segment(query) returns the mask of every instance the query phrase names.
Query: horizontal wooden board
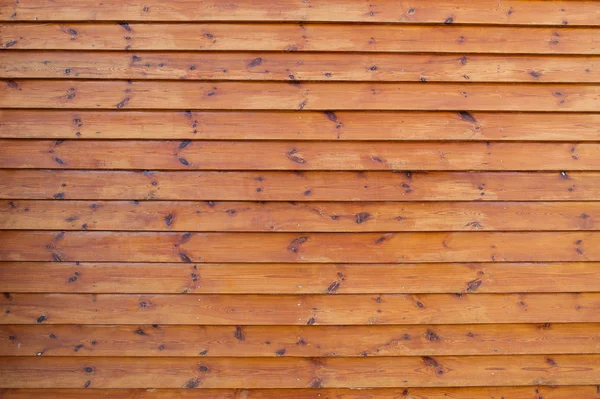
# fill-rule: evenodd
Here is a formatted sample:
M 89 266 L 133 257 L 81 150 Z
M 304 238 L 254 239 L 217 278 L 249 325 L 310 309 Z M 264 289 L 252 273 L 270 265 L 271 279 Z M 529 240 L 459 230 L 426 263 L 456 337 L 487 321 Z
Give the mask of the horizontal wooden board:
M 488 170 L 492 171 L 600 170 L 600 143 L 458 143 L 426 143 L 422 142 L 404 143 L 376 142 L 283 142 L 177 141 L 96 141 L 0 140 L 0 146 L 3 150 L 0 160 L 0 168 L 31 169 L 55 169 L 188 170 L 374 170 L 451 171 Z M 542 162 L 550 158 L 553 162 Z
M 600 13 L 596 4 L 591 1 L 538 1 L 508 0 L 501 3 L 489 0 L 476 2 L 452 1 L 419 2 L 414 4 L 374 0 L 367 3 L 357 0 L 339 0 L 335 2 L 314 2 L 307 3 L 290 0 L 281 0 L 268 6 L 252 0 L 237 0 L 233 1 L 213 0 L 199 4 L 191 0 L 178 0 L 166 2 L 158 0 L 145 0 L 143 4 L 104 0 L 101 5 L 91 2 L 72 2 L 65 0 L 21 0 L 17 3 L 7 3 L 0 6 L 0 20 L 21 21 L 77 21 L 81 20 L 108 21 L 286 21 L 313 22 L 343 22 L 416 23 L 503 24 L 528 25 L 598 25 Z
M 173 23 L 169 24 L 157 23 L 149 24 L 129 23 L 65 23 L 11 23 L 0 25 L 1 47 L 5 49 L 56 50 L 135 50 L 254 51 L 394 52 L 493 53 L 546 54 L 600 54 L 599 28 L 538 27 L 501 27 L 489 26 L 484 29 L 473 26 L 418 26 L 338 24 L 265 24 L 199 23 L 189 24 Z
M 13 293 L 1 296 L 0 303 L 3 313 L 0 324 L 146 324 L 235 325 L 305 325 L 444 324 L 533 323 L 600 323 L 600 293 L 510 294 L 441 294 L 329 295 L 197 295 L 53 294 Z
M 177 388 L 261 388 L 396 387 L 400 385 L 407 387 L 534 385 L 583 385 L 596 383 L 600 377 L 600 355 L 559 355 L 543 356 L 526 355 L 522 356 L 483 356 L 461 357 L 457 356 L 378 358 L 319 358 L 313 359 L 285 358 L 271 359 L 249 358 L 245 359 L 229 358 L 192 359 L 180 358 L 148 358 L 143 361 L 133 358 L 41 358 L 17 357 L 0 359 L 0 385 L 7 388 Z
M 334 111 L 320 112 L 229 112 L 122 111 L 12 110 L 0 109 L 0 138 L 78 139 L 146 139 L 243 140 L 385 140 L 402 141 L 408 140 L 517 141 L 600 141 L 600 114 L 539 113 L 433 112 L 357 112 Z
M 35 230 L 168 231 L 223 231 L 258 232 L 263 231 L 286 232 L 371 232 L 420 231 L 486 231 L 600 230 L 600 202 L 423 202 L 361 202 L 277 202 L 193 201 L 144 201 L 140 202 L 120 201 L 74 201 L 0 200 L 0 229 Z
M 478 55 L 374 54 L 306 53 L 258 53 L 254 52 L 232 53 L 212 53 L 162 52 L 142 53 L 78 51 L 52 51 L 48 52 L 6 52 L 0 61 L 0 77 L 15 79 L 25 78 L 90 79 L 172 79 L 195 80 L 344 81 L 387 81 L 476 82 L 533 82 L 600 83 L 600 62 L 598 57 L 571 56 L 567 57 Z
M 378 171 L 364 172 L 290 172 L 272 171 L 250 172 L 194 172 L 188 171 L 166 172 L 23 170 L 0 170 L 0 199 L 15 199 L 165 200 L 294 201 L 545 201 L 549 200 L 574 201 L 597 200 L 600 196 L 600 172 L 557 172 L 553 173 L 497 172 L 413 172 L 399 173 Z
M 210 82 L 144 81 L 12 80 L 1 85 L 0 107 L 7 108 L 152 109 L 178 109 L 285 110 L 433 110 L 514 111 L 565 111 L 570 112 L 585 111 L 594 112 L 600 110 L 600 85 L 536 84 L 503 85 L 472 83 L 409 83 L 287 82 Z
M 57 356 L 96 357 L 100 356 L 133 357 L 281 357 L 435 356 L 446 355 L 480 355 L 600 353 L 600 324 L 591 323 L 579 324 L 444 325 L 402 326 L 306 326 L 296 327 L 272 326 L 179 326 L 143 325 L 131 326 L 5 325 L 0 326 L 0 339 L 6 343 L 0 347 L 0 356 Z
M 571 399 L 575 396 L 579 399 L 597 399 L 597 386 L 536 386 L 534 387 L 507 387 L 419 388 L 397 388 L 353 389 L 318 389 L 312 388 L 308 389 L 206 389 L 202 391 L 186 389 L 81 389 L 0 389 L 0 397 L 9 399 L 28 399 L 36 395 L 51 399 L 103 399 L 107 398 L 122 399 L 129 399 L 133 397 L 137 399 L 197 399 L 201 393 L 207 398 L 216 399 L 237 399 L 241 398 L 254 399 L 308 399 L 321 398 L 354 399 L 397 399 L 403 395 L 415 399 L 446 399 L 450 398 L 495 399 L 502 397 L 514 399 L 530 399 L 540 394 L 544 399 Z
M 175 262 L 194 263 L 228 262 L 375 263 L 435 262 L 505 262 L 600 261 L 600 232 L 468 232 L 368 233 L 198 233 L 98 232 L 0 231 L 0 261 L 64 261 L 115 262 Z
M 0 266 L 0 279 L 4 292 L 70 293 L 160 293 L 217 294 L 221 293 L 238 294 L 331 294 L 406 293 L 503 293 L 536 292 L 591 292 L 600 291 L 600 264 L 591 262 L 579 263 L 502 263 L 434 264 L 302 264 L 224 264 L 130 263 L 2 262 Z M 384 280 L 375 276 L 385 276 Z

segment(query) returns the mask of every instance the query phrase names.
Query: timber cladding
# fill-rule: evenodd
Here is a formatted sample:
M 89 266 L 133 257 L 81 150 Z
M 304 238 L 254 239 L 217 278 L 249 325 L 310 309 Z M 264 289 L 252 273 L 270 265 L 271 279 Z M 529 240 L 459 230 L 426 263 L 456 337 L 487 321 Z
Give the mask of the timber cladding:
M 3 0 L 0 7 L 0 292 L 0 398 L 426 399 L 600 399 L 600 1 L 583 0 L 426 0 L 422 1 L 348 0 L 138 0 Z

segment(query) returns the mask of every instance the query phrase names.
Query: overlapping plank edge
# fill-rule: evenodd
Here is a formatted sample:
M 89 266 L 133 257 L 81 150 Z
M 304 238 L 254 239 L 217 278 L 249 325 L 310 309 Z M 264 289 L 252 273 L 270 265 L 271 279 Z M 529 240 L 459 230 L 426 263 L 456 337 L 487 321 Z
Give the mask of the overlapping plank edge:
M 467 385 L 478 386 L 584 385 L 595 384 L 600 376 L 600 355 L 524 355 L 520 356 L 453 356 L 334 358 L 213 358 L 198 359 L 182 358 L 146 358 L 142 361 L 134 358 L 115 358 L 39 357 L 13 357 L 0 359 L 0 384 L 8 388 L 73 388 L 242 388 L 250 386 L 257 388 L 332 388 L 393 387 L 401 384 L 406 387 L 458 387 Z M 170 371 L 165 377 L 165 369 Z M 50 374 L 44 370 L 54 370 Z
M 455 24 L 482 24 L 595 26 L 599 24 L 600 14 L 596 5 L 589 1 L 536 1 L 508 0 L 501 3 L 486 1 L 477 2 L 451 1 L 422 2 L 408 5 L 376 0 L 367 3 L 355 0 L 345 0 L 333 2 L 300 2 L 292 0 L 281 0 L 266 7 L 262 4 L 247 0 L 226 1 L 217 0 L 205 1 L 201 4 L 188 0 L 179 0 L 166 2 L 158 0 L 145 0 L 143 5 L 134 3 L 125 3 L 113 0 L 103 1 L 101 5 L 90 2 L 73 2 L 65 0 L 23 0 L 17 3 L 5 4 L 0 7 L 0 21 L 124 21 L 249 21 L 342 22 L 362 22 L 410 24 L 414 23 Z
M 537 395 L 547 399 L 571 399 L 575 397 L 582 399 L 598 399 L 598 387 L 593 385 L 586 386 L 548 386 L 514 387 L 424 388 L 396 388 L 340 389 L 313 388 L 307 389 L 205 389 L 201 392 L 212 399 L 237 399 L 241 398 L 254 399 L 308 399 L 333 397 L 341 399 L 396 399 L 403 396 L 418 399 L 446 399 L 450 397 L 478 399 L 495 399 L 503 396 L 513 399 L 530 399 Z M 199 391 L 191 389 L 96 389 L 91 387 L 87 389 L 0 389 L 0 396 L 4 398 L 17 399 L 30 398 L 34 395 L 41 395 L 45 398 L 60 399 L 103 399 L 107 397 L 119 399 L 128 399 L 133 397 L 141 399 L 149 399 L 198 398 Z
M 0 109 L 0 138 L 70 139 L 169 139 L 210 140 L 293 140 L 297 141 L 336 140 L 446 141 L 600 141 L 600 113 L 565 113 L 447 112 L 373 112 L 367 111 L 353 112 L 328 110 L 324 112 L 305 111 L 301 113 L 290 111 L 228 111 L 224 112 L 206 111 L 117 111 Z
M 406 202 L 272 202 L 208 201 L 84 201 L 0 200 L 0 230 L 58 230 L 133 231 L 180 231 L 185 232 L 204 231 L 279 232 L 375 232 L 420 231 L 565 231 L 571 230 L 594 231 L 600 229 L 600 202 L 430 202 L 426 203 Z
M 600 108 L 600 85 L 552 84 L 518 84 L 510 85 L 486 83 L 410 83 L 288 82 L 250 82 L 132 81 L 62 80 L 7 80 L 1 87 L 0 108 L 114 109 L 164 109 L 249 110 L 425 110 L 520 111 L 597 112 Z
M 446 201 L 596 201 L 600 196 L 600 172 L 407 172 L 397 173 L 389 171 L 348 172 L 284 171 L 207 171 L 201 172 L 183 171 L 161 172 L 147 171 L 13 170 L 2 169 L 0 173 L 0 199 L 145 200 L 270 201 L 438 201 L 442 198 Z
M 424 142 L 401 143 L 379 142 L 286 142 L 176 141 L 86 141 L 72 140 L 62 141 L 0 140 L 3 155 L 0 159 L 0 168 L 15 169 L 52 169 L 189 170 L 377 170 L 445 171 L 502 170 L 513 171 L 570 170 L 575 171 L 600 170 L 600 143 L 478 143 L 468 142 L 446 143 Z M 545 157 L 552 159 L 552 163 L 539 163 Z
M 523 263 L 359 264 L 237 264 L 127 263 L 43 262 L 0 262 L 0 274 L 3 290 L 14 293 L 110 293 L 263 294 L 334 294 L 433 293 L 474 294 L 478 293 L 593 292 L 600 291 L 600 264 L 592 262 L 570 263 Z M 386 276 L 386 279 L 373 279 L 373 276 Z M 44 279 L 37 278 L 43 272 Z
M 214 51 L 277 51 L 372 52 L 412 52 L 530 54 L 569 54 L 594 55 L 600 53 L 600 41 L 597 28 L 541 27 L 505 27 L 489 26 L 484 29 L 476 26 L 413 26 L 334 24 L 266 24 L 213 23 L 209 24 L 161 23 L 144 24 L 134 23 L 74 23 L 65 24 L 57 23 L 5 23 L 0 25 L 1 48 L 13 50 L 152 50 L 171 51 L 175 50 Z
M 18 52 L 5 52 L 0 62 L 0 77 L 11 79 L 31 78 L 82 79 L 132 79 L 223 80 L 307 81 L 384 81 L 393 82 L 410 81 L 438 82 L 519 82 L 578 83 L 600 83 L 599 57 L 591 56 L 545 56 L 523 55 L 518 56 L 466 54 L 462 55 L 391 54 L 299 53 L 261 53 L 251 52 L 231 53 L 153 52 L 147 53 L 80 51 L 53 51 L 47 52 L 22 51 Z
M 0 337 L 10 342 L 0 348 L 0 356 L 89 357 L 113 356 L 118 357 L 192 357 L 198 359 L 204 357 L 334 357 L 476 355 L 557 354 L 600 353 L 600 324 L 593 323 L 544 324 L 469 325 L 359 326 L 210 326 L 129 325 L 109 326 L 96 325 L 88 326 L 53 325 L 0 325 Z

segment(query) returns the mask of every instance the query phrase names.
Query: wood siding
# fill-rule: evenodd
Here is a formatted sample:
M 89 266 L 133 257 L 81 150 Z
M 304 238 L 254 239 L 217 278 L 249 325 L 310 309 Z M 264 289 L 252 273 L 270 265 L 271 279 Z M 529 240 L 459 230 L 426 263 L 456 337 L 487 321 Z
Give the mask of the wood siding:
M 0 3 L 0 292 L 0 398 L 276 399 L 600 399 L 600 0 L 428 0 L 424 1 L 298 0 L 166 0 L 123 1 L 11 0 Z

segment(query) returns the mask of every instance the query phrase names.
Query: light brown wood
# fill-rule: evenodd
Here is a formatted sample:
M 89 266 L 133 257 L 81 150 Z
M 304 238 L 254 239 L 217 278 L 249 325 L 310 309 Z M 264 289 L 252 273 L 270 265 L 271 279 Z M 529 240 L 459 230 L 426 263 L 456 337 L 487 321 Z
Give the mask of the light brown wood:
M 505 85 L 470 83 L 357 83 L 337 82 L 333 83 L 229 82 L 127 81 L 15 80 L 10 80 L 1 85 L 0 107 L 7 108 L 153 109 L 311 110 L 427 110 L 518 111 L 533 111 L 596 112 L 600 107 L 600 85 L 539 85 L 535 84 Z
M 39 52 L 5 52 L 0 62 L 0 77 L 16 79 L 22 78 L 95 79 L 165 79 L 206 80 L 361 81 L 372 81 L 487 82 L 533 82 L 600 83 L 600 66 L 598 58 L 574 56 L 562 57 L 534 56 L 530 55 L 510 56 L 470 54 L 466 55 L 386 54 L 292 53 L 200 53 L 172 52 L 146 53 L 77 51 Z
M 201 142 L 195 141 L 82 141 L 75 140 L 61 141 L 0 140 L 0 146 L 3 150 L 0 160 L 0 168 L 29 169 L 60 169 L 183 170 L 372 170 L 457 171 L 488 170 L 492 171 L 579 170 L 600 170 L 600 143 L 445 143 L 333 142 L 240 142 L 218 141 Z M 540 164 L 539 160 L 545 157 L 552 159 L 551 163 Z
M 28 200 L 0 200 L 0 229 L 34 230 L 163 231 L 225 231 L 258 232 L 262 231 L 285 232 L 379 232 L 412 231 L 490 231 L 587 230 L 594 231 L 600 229 L 600 203 L 596 202 L 421 202 L 365 202 L 361 203 L 345 202 L 277 202 L 193 201 L 144 201 L 140 202 L 118 201 L 50 201 Z
M 0 231 L 0 261 L 71 261 L 108 262 L 177 262 L 194 263 L 228 262 L 371 263 L 442 262 L 505 262 L 600 261 L 600 232 L 504 232 L 352 233 L 180 233 L 86 232 Z
M 351 294 L 406 293 L 489 293 L 552 292 L 600 292 L 600 264 L 591 262 L 577 263 L 535 263 L 401 264 L 304 264 L 195 264 L 133 263 L 1 262 L 0 267 L 0 280 L 5 292 L 70 293 L 120 293 L 253 294 Z M 375 280 L 373 276 L 386 276 Z
M 186 389 L 70 389 L 0 389 L 1 398 L 19 399 L 30 398 L 34 395 L 41 395 L 45 398 L 56 399 L 104 399 L 108 397 L 118 399 L 129 399 L 133 397 L 140 399 L 174 399 L 178 398 L 187 399 L 197 399 L 200 393 L 212 399 L 237 399 L 241 398 L 254 399 L 311 399 L 325 397 L 332 397 L 342 399 L 397 399 L 403 395 L 415 399 L 446 399 L 450 398 L 495 399 L 502 397 L 514 399 L 530 399 L 540 394 L 544 399 L 571 399 L 575 397 L 582 399 L 597 399 L 597 386 L 539 386 L 535 387 L 488 387 L 480 388 L 476 387 L 462 388 L 404 388 L 352 389 L 206 389 L 202 391 Z
M 130 358 L 95 358 L 91 359 L 71 358 L 0 358 L 0 384 L 5 387 L 40 388 L 152 388 L 273 388 L 386 387 L 402 385 L 406 387 L 420 386 L 427 387 L 459 386 L 546 385 L 583 385 L 596 383 L 600 377 L 600 355 L 564 355 L 530 356 L 499 356 L 447 357 L 351 358 L 295 359 L 289 358 L 267 359 L 248 358 L 244 359 L 228 358 L 196 359 L 174 358 L 149 358 L 142 361 Z
M 263 24 L 200 23 L 190 24 L 173 23 L 169 24 L 109 23 L 44 23 L 12 23 L 0 25 L 1 48 L 15 50 L 27 49 L 32 50 L 173 50 L 208 51 L 220 50 L 235 51 L 271 51 L 380 52 L 507 53 L 530 54 L 600 54 L 600 41 L 597 28 L 539 27 L 501 27 L 489 26 L 484 29 L 473 26 L 408 26 L 341 24 Z
M 536 113 L 435 112 L 351 112 L 343 111 L 311 112 L 222 112 L 206 111 L 164 112 L 122 111 L 118 112 L 51 110 L 0 110 L 0 138 L 78 139 L 160 139 L 221 140 L 374 140 L 413 141 L 417 140 L 506 141 L 600 141 L 600 114 Z
M 536 1 L 508 0 L 501 3 L 489 0 L 473 2 L 461 1 L 409 2 L 375 0 L 367 3 L 357 0 L 347 0 L 332 2 L 319 1 L 307 3 L 290 0 L 281 0 L 266 7 L 263 3 L 250 0 L 238 0 L 234 1 L 214 0 L 199 3 L 189 0 L 172 0 L 168 2 L 157 0 L 146 0 L 142 3 L 120 2 L 113 0 L 104 0 L 100 6 L 94 2 L 72 2 L 65 0 L 20 0 L 19 3 L 7 3 L 0 6 L 0 20 L 21 21 L 65 21 L 69 20 L 122 21 L 269 21 L 346 22 L 423 23 L 446 23 L 536 25 L 598 25 L 599 11 L 594 1 Z
M 432 324 L 542 323 L 600 323 L 600 293 L 522 294 L 450 294 L 340 295 L 147 295 L 73 294 L 28 294 L 14 293 L 0 297 L 0 305 L 3 311 L 0 324 L 153 324 L 228 325 L 317 325 Z
M 56 356 L 97 357 L 101 356 L 132 357 L 228 357 L 336 357 L 476 355 L 600 353 L 600 324 L 589 323 L 578 324 L 446 325 L 398 326 L 300 326 L 296 327 L 272 326 L 182 326 L 144 325 L 130 326 L 0 325 L 0 339 L 9 341 L 0 348 L 0 356 Z

